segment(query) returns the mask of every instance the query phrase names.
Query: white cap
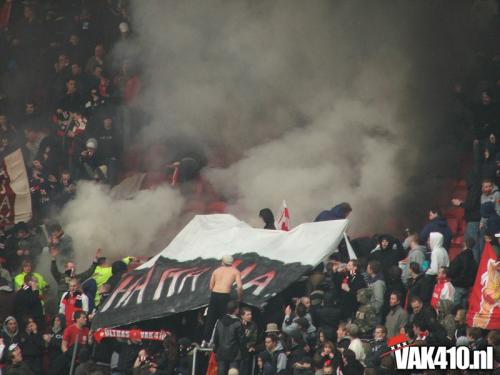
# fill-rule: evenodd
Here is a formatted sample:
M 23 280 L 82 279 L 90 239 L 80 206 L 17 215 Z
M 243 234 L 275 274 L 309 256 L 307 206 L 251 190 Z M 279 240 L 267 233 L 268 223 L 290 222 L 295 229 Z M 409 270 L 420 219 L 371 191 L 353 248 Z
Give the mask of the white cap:
M 496 232 L 495 237 L 500 238 L 500 232 L 498 233 L 497 234 Z
M 88 148 L 97 149 L 98 143 L 96 139 L 92 138 L 91 138 L 86 141 L 86 147 Z
M 233 264 L 234 260 L 232 256 L 230 255 L 224 255 L 222 258 L 222 263 L 229 266 Z
M 128 23 L 124 22 L 122 22 L 119 24 L 119 28 L 120 32 L 125 33 L 127 33 L 129 31 L 129 27 Z

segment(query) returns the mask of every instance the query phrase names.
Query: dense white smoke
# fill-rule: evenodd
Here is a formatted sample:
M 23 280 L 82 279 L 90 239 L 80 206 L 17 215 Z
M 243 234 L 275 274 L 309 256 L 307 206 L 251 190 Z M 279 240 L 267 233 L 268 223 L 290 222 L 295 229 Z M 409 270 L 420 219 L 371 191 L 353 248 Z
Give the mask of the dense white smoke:
M 156 249 L 151 249 L 152 245 L 158 243 L 158 237 L 168 238 L 168 227 L 174 219 L 178 218 L 183 205 L 183 200 L 179 193 L 166 185 L 153 190 L 140 191 L 133 199 L 125 200 L 116 200 L 111 198 L 109 194 L 102 186 L 87 182 L 81 182 L 78 186 L 76 199 L 67 204 L 61 215 L 61 221 L 66 232 L 73 238 L 77 260 L 83 267 L 89 263 L 89 254 L 93 254 L 99 246 L 102 250 L 103 254 L 112 260 L 121 258 L 126 255 L 137 256 L 151 255 Z
M 137 55 L 147 77 L 140 106 L 152 116 L 152 121 L 143 134 L 146 142 L 162 138 L 183 137 L 205 146 L 208 154 L 223 154 L 226 168 L 205 170 L 205 174 L 231 203 L 230 211 L 253 224 L 260 208 L 267 207 L 276 209 L 285 198 L 292 211 L 294 224 L 311 220 L 319 211 L 341 201 L 350 201 L 356 213 L 353 217 L 358 224 L 372 225 L 380 212 L 388 209 L 401 186 L 394 162 L 405 142 L 405 126 L 396 118 L 407 89 L 411 59 L 404 49 L 410 33 L 395 15 L 407 12 L 402 5 L 350 1 L 272 1 L 214 1 L 196 2 L 135 2 L 133 11 L 136 36 L 134 42 L 118 49 L 116 55 Z
M 291 210 L 293 225 L 312 220 L 318 212 L 342 201 L 349 201 L 355 210 L 352 216 L 356 232 L 385 230 L 389 219 L 397 210 L 398 195 L 408 191 L 408 178 L 420 160 L 431 154 L 439 160 L 439 152 L 425 152 L 420 142 L 436 126 L 431 117 L 439 110 L 438 100 L 423 101 L 422 83 L 426 78 L 422 57 L 436 58 L 432 51 L 448 54 L 441 46 L 429 47 L 429 41 L 435 38 L 432 24 L 443 28 L 441 13 L 431 5 L 413 1 L 359 1 L 245 0 L 161 1 L 131 1 L 134 38 L 120 44 L 113 52 L 117 60 L 127 58 L 141 68 L 142 95 L 135 106 L 152 120 L 143 126 L 142 141 L 148 145 L 165 141 L 172 156 L 182 144 L 202 145 L 209 160 L 222 157 L 223 163 L 217 168 L 206 168 L 203 173 L 229 202 L 229 210 L 242 219 L 258 226 L 257 212 L 264 206 L 276 210 L 285 198 Z M 117 255 L 134 251 L 154 253 L 161 249 L 151 245 L 163 227 L 178 228 L 182 202 L 180 195 L 167 188 L 142 192 L 132 201 L 113 201 L 94 185 L 80 185 L 77 199 L 64 210 L 63 219 L 67 232 L 74 237 L 79 250 L 92 251 L 98 246 Z M 451 12 L 444 7 L 439 10 L 451 18 Z M 432 77 L 443 76 L 441 70 Z

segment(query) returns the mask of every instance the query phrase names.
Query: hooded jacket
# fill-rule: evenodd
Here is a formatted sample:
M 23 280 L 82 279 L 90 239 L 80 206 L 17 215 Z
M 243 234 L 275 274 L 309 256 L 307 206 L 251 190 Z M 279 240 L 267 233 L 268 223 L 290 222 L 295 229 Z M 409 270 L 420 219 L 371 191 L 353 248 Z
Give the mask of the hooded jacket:
M 495 210 L 498 215 L 500 215 L 500 192 L 497 186 L 493 184 L 493 189 L 491 194 L 487 195 L 483 193 L 482 192 L 480 202 L 482 207 L 484 203 L 488 202 L 492 202 L 495 206 Z M 481 222 L 484 226 L 488 220 L 486 217 L 481 217 L 480 223 Z
M 244 330 L 241 322 L 239 318 L 236 316 L 225 314 L 216 324 L 213 342 L 214 341 L 215 354 L 218 361 L 232 361 L 241 359 L 241 350 L 244 339 Z
M 436 217 L 429 222 L 422 230 L 419 237 L 421 241 L 426 242 L 429 238 L 429 237 L 432 232 L 436 232 L 440 233 L 443 237 L 443 244 L 444 248 L 449 249 L 451 242 L 452 236 L 452 232 L 445 218 L 440 217 Z
M 455 287 L 464 288 L 469 288 L 473 286 L 475 279 L 478 267 L 473 255 L 472 249 L 465 249 L 456 256 L 450 264 L 449 271 L 449 277 L 452 283 Z
M 323 211 L 315 218 L 314 222 L 317 222 L 333 220 L 338 220 L 345 219 L 347 215 L 350 211 L 348 209 L 348 204 L 346 203 L 340 203 L 329 210 L 325 210 Z
M 426 275 L 437 275 L 438 271 L 440 267 L 449 267 L 449 260 L 448 255 L 446 250 L 443 246 L 443 234 L 436 232 L 432 232 L 429 236 L 429 241 L 431 249 L 431 260 L 429 269 L 426 271 Z
M 4 321 L 2 327 L 1 337 L 3 338 L 5 346 L 7 347 L 12 344 L 14 343 L 18 343 L 20 342 L 19 329 L 19 325 L 16 318 L 12 316 L 8 316 Z M 12 335 L 8 333 L 7 327 L 7 323 L 12 320 L 17 323 L 17 327 L 16 331 Z
M 388 235 L 382 235 L 379 239 L 377 247 L 370 252 L 368 259 L 371 260 L 376 260 L 380 262 L 386 271 L 392 266 L 398 266 L 400 260 L 404 258 L 405 255 L 404 250 L 400 242 L 393 237 Z M 382 248 L 382 240 L 387 240 L 389 244 L 386 248 Z M 383 274 L 387 276 L 386 272 Z

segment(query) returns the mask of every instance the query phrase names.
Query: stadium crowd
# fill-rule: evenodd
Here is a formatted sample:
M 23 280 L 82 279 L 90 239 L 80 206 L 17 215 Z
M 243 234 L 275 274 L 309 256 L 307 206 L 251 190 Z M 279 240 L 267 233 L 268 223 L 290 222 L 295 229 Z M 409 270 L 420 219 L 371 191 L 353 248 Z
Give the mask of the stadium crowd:
M 0 373 L 11 375 L 67 375 L 75 352 L 75 375 L 188 374 L 192 372 L 194 350 L 201 346 L 213 349 L 220 374 L 263 375 L 392 374 L 395 370 L 395 358 L 389 354 L 388 339 L 403 333 L 417 345 L 466 346 L 474 350 L 494 346 L 495 365 L 500 366 L 500 333 L 467 326 L 466 318 L 469 296 L 486 241 L 500 257 L 500 152 L 498 145 L 500 123 L 498 57 L 492 56 L 483 62 L 487 77 L 477 84 L 480 94 L 476 100 L 459 85 L 455 87 L 456 118 L 469 128 L 473 145 L 473 164 L 466 179 L 466 197 L 451 197 L 450 205 L 464 210 L 464 237 L 458 253 L 451 254 L 450 249 L 457 246 L 457 236 L 440 207 L 429 208 L 428 222 L 421 231 L 400 236 L 377 234 L 363 245 L 356 245 L 357 259 L 350 259 L 345 244 L 305 279 L 280 293 L 262 312 L 233 301 L 218 307 L 219 320 L 211 337 L 203 337 L 202 332 L 211 331 L 202 310 L 186 313 L 165 327 L 157 322 L 157 329 L 165 328 L 172 332 L 162 343 L 153 343 L 136 338 L 94 341 L 88 323 L 121 278 L 133 258 L 129 257 L 109 263 L 99 249 L 87 265 L 75 265 L 72 239 L 52 217 L 75 196 L 78 180 L 90 180 L 114 186 L 121 177 L 124 139 L 135 134 L 125 134 L 124 121 L 141 118 L 132 104 L 140 92 L 140 74 L 130 61 L 114 61 L 107 51 L 122 40 L 133 37 L 129 25 L 128 1 L 79 0 L 26 2 L 1 0 L 0 8 L 0 157 L 22 148 L 32 195 L 33 220 L 4 229 L 0 238 L 0 320 L 3 324 L 0 339 Z M 354 211 L 348 203 L 342 203 L 319 214 L 315 221 L 345 219 Z M 268 208 L 260 212 L 265 229 L 274 230 L 274 216 Z M 42 256 L 51 256 L 50 274 L 39 274 L 37 267 Z M 45 299 L 50 281 L 57 285 L 57 300 Z M 204 373 L 207 360 L 202 355 L 195 373 Z

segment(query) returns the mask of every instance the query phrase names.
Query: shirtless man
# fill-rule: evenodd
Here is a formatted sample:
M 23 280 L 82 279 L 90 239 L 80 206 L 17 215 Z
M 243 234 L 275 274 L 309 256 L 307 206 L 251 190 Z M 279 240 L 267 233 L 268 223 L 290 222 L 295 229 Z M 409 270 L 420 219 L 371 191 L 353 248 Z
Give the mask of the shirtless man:
M 232 285 L 236 282 L 236 289 L 238 297 L 238 301 L 241 299 L 243 291 L 240 272 L 234 267 L 232 267 L 233 261 L 233 257 L 230 255 L 224 255 L 222 258 L 222 265 L 212 272 L 209 287 L 211 294 L 205 325 L 205 330 L 204 334 L 205 342 L 210 342 L 212 334 L 216 321 L 226 313 L 227 304 L 230 300 L 230 294 L 232 289 Z

